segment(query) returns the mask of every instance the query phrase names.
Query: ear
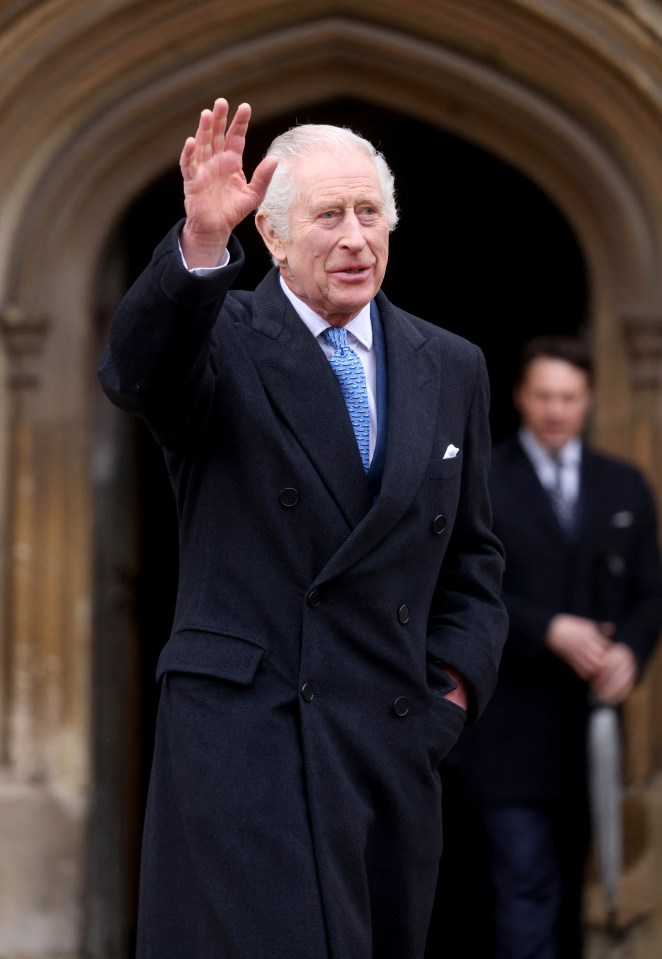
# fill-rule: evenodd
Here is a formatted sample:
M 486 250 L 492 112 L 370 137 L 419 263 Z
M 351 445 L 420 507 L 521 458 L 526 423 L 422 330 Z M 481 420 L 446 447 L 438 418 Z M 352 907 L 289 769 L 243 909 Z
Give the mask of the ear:
M 255 224 L 268 250 L 273 258 L 279 263 L 283 263 L 287 260 L 286 253 L 286 248 L 285 244 L 275 233 L 270 220 L 264 213 L 258 212 L 255 217 Z
M 518 413 L 521 413 L 521 399 L 522 391 L 523 387 L 521 383 L 513 388 L 512 393 L 512 398 L 513 404 Z

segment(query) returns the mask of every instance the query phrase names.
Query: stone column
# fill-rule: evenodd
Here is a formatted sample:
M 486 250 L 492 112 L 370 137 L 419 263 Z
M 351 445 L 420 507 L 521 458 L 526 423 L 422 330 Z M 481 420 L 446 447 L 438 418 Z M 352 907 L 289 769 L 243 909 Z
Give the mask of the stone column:
M 662 314 L 625 317 L 624 324 L 628 354 L 633 401 L 632 412 L 632 457 L 641 467 L 654 487 L 662 520 Z M 627 705 L 626 715 L 628 734 L 628 779 L 641 782 L 653 773 L 654 757 L 662 755 L 662 697 L 658 694 L 662 686 L 662 649 L 659 648 L 647 671 L 646 679 L 634 693 Z
M 0 719 L 2 760 L 9 766 L 14 777 L 23 782 L 37 782 L 43 775 L 40 744 L 40 691 L 44 665 L 34 628 L 35 590 L 35 399 L 39 383 L 37 368 L 48 326 L 47 320 L 15 306 L 0 311 L 0 330 L 7 360 L 7 453 L 8 481 L 6 575 L 4 591 L 5 613 L 3 621 L 3 654 L 0 672 L 0 690 L 3 704 Z

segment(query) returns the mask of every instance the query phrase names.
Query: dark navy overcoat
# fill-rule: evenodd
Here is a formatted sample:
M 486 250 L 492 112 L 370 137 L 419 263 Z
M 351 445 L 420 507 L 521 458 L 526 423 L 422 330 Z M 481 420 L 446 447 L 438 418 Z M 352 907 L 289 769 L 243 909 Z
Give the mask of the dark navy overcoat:
M 101 383 L 113 403 L 144 418 L 164 450 L 180 519 L 180 577 L 173 629 L 160 657 L 161 700 L 143 846 L 138 956 L 142 959 L 411 959 L 422 957 L 441 847 L 439 763 L 468 721 L 480 714 L 494 688 L 507 619 L 499 597 L 503 561 L 500 543 L 492 533 L 487 486 L 489 460 L 488 383 L 482 352 L 469 342 L 393 307 L 382 293 L 376 297 L 384 332 L 388 387 L 386 453 L 380 494 L 372 498 L 344 403 L 329 362 L 282 292 L 274 269 L 253 293 L 229 292 L 244 257 L 235 239 L 231 241 L 232 265 L 203 278 L 190 275 L 182 265 L 175 228 L 120 305 L 100 368 Z M 453 665 L 466 676 L 471 696 L 469 715 L 442 696 L 454 685 L 437 661 Z M 445 458 L 450 444 L 460 453 Z
M 546 647 L 545 636 L 552 617 L 563 612 L 615 624 L 613 639 L 631 647 L 641 673 L 658 640 L 662 623 L 662 575 L 656 506 L 650 486 L 639 469 L 627 462 L 583 445 L 578 513 L 574 535 L 564 535 L 548 497 L 517 437 L 512 437 L 494 447 L 489 483 L 494 515 L 494 527 L 507 551 L 502 595 L 509 614 L 509 635 L 502 658 L 497 688 L 482 718 L 466 734 L 443 766 L 457 778 L 464 798 L 476 802 L 531 802 L 564 799 L 581 803 L 587 787 L 587 725 L 591 703 L 587 684 Z

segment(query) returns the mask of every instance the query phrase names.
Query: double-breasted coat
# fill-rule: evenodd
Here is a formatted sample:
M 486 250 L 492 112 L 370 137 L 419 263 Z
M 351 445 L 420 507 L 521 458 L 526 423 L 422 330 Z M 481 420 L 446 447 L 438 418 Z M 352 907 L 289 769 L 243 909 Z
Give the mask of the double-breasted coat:
M 177 504 L 180 534 L 179 588 L 173 626 L 157 667 L 162 685 L 143 846 L 138 953 L 141 959 L 368 959 L 422 956 L 441 847 L 439 763 L 468 721 L 480 714 L 493 690 L 507 621 L 499 596 L 503 562 L 501 546 L 492 532 L 487 484 L 490 444 L 487 416 L 488 382 L 482 354 L 473 344 L 397 309 L 380 293 L 376 299 L 384 334 L 388 391 L 384 470 L 378 495 L 369 487 L 335 375 L 318 345 L 284 296 L 274 269 L 253 293 L 229 291 L 244 258 L 239 245 L 231 239 L 231 265 L 205 278 L 190 276 L 182 264 L 174 228 L 118 308 L 99 371 L 103 388 L 115 404 L 144 418 L 163 448 Z M 442 697 L 454 684 L 436 661 L 452 665 L 466 677 L 470 692 L 469 714 Z M 460 451 L 444 458 L 450 444 Z
M 657 641 L 662 623 L 662 579 L 656 510 L 652 493 L 641 472 L 630 463 L 602 454 L 583 443 L 580 473 L 580 493 L 573 533 L 565 533 L 525 451 L 516 436 L 494 447 L 489 485 L 493 508 L 493 527 L 507 551 L 502 595 L 509 615 L 509 634 L 504 648 L 496 690 L 479 721 L 466 731 L 441 765 L 446 842 L 428 955 L 434 956 L 437 942 L 478 955 L 493 955 L 492 928 L 499 907 L 494 903 L 494 867 L 507 871 L 483 828 L 492 810 L 522 803 L 541 811 L 556 832 L 557 878 L 563 883 L 563 902 L 557 925 L 561 956 L 579 955 L 583 930 L 582 891 L 590 833 L 587 731 L 592 700 L 587 684 L 545 646 L 545 635 L 552 617 L 564 612 L 616 625 L 614 639 L 630 646 L 642 671 Z M 449 936 L 444 922 L 450 912 L 457 920 Z M 484 917 L 481 924 L 471 923 L 477 911 Z M 554 890 L 542 894 L 553 902 Z
M 631 647 L 641 673 L 657 641 L 662 623 L 662 579 L 656 510 L 651 490 L 639 470 L 631 464 L 583 446 L 576 528 L 570 537 L 561 530 L 550 501 L 517 437 L 494 447 L 489 485 L 494 513 L 493 526 L 507 550 L 502 595 L 509 614 L 509 633 L 502 660 L 497 688 L 480 722 L 468 731 L 445 765 L 458 768 L 461 788 L 466 797 L 481 802 L 506 801 L 533 801 L 565 798 L 581 800 L 586 784 L 586 728 L 591 703 L 587 684 L 545 647 L 545 635 L 550 621 L 557 613 L 569 613 L 617 625 L 613 639 Z

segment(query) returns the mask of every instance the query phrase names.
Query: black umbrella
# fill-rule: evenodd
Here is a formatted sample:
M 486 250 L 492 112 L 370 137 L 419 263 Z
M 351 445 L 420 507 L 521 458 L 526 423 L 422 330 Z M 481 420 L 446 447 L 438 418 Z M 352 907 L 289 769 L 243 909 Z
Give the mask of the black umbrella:
M 608 929 L 614 935 L 618 934 L 617 914 L 622 866 L 623 829 L 622 806 L 623 786 L 621 714 L 617 707 L 603 703 L 596 696 L 591 696 L 591 709 L 588 726 L 587 740 L 590 805 L 594 851 L 605 902 Z M 593 571 L 593 591 L 594 615 L 598 622 L 616 624 L 617 616 L 616 611 L 622 607 L 622 594 L 625 587 L 626 565 L 620 542 L 622 531 L 631 525 L 633 518 L 629 511 L 621 511 L 611 515 L 605 548 L 596 558 Z

